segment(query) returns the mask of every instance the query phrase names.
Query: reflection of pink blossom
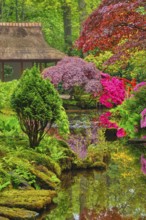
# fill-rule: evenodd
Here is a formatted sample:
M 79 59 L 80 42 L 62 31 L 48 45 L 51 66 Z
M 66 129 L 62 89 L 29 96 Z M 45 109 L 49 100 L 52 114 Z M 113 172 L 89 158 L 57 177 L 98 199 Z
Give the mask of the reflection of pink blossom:
M 120 138 L 126 136 L 126 133 L 124 129 L 123 128 L 119 128 L 117 131 L 117 134 L 116 134 L 118 138 Z
M 142 128 L 146 127 L 146 107 L 141 113 L 141 118 L 142 116 L 140 123 L 141 128 Z
M 145 160 L 144 155 L 141 155 L 141 161 L 140 159 L 141 165 L 141 171 L 144 173 L 142 174 L 146 174 L 146 158 Z

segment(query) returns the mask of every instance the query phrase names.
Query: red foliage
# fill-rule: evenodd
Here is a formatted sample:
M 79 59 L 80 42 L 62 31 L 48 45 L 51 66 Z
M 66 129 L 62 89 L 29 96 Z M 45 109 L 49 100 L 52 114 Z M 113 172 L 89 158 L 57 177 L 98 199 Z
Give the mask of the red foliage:
M 128 49 L 134 48 L 145 49 L 146 47 L 146 15 L 139 12 L 138 9 L 141 6 L 145 7 L 146 3 L 146 0 L 130 0 L 132 1 L 124 0 L 102 0 L 102 2 L 98 8 L 89 16 L 83 25 L 83 28 L 80 36 L 76 44 L 78 48 L 83 50 L 84 53 L 90 50 L 95 50 L 93 49 L 98 48 L 101 50 L 111 50 L 117 54 L 111 58 L 111 62 L 122 56 L 123 52 L 127 53 Z M 120 46 L 119 44 L 123 39 L 127 39 L 125 43 Z

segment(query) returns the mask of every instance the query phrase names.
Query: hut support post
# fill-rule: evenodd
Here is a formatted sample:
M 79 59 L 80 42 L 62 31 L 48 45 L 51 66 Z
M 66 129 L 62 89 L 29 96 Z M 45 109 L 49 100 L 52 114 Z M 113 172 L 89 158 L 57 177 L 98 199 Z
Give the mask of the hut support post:
M 21 76 L 22 74 L 24 69 L 23 66 L 23 61 L 21 61 L 21 68 L 20 66 L 21 70 Z
M 40 72 L 42 72 L 43 68 L 41 61 L 40 64 Z
M 4 62 L 2 62 L 2 73 L 1 80 L 4 81 Z

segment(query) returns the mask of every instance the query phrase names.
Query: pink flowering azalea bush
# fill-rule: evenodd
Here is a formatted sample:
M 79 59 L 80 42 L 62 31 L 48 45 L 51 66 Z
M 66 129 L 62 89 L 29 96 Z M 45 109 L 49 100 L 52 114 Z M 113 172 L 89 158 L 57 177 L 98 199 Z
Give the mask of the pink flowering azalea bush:
M 123 100 L 124 101 L 126 93 L 125 92 L 125 88 L 122 80 L 121 80 L 116 77 L 112 77 L 108 74 L 102 73 L 101 75 L 102 77 L 101 82 L 103 89 L 103 90 L 100 97 L 100 103 L 108 108 L 111 108 L 118 105 L 122 104 Z M 119 127 L 117 123 L 111 120 L 112 115 L 113 114 L 109 111 L 100 116 L 99 120 L 101 125 L 106 128 L 112 128 L 117 129 L 117 137 L 121 138 L 122 137 L 126 135 L 126 133 L 124 129 Z
M 125 92 L 125 88 L 122 80 L 121 80 L 116 77 L 110 77 L 110 75 L 106 74 L 101 74 L 102 77 L 101 82 L 103 88 L 102 95 L 100 97 L 100 103 L 107 107 L 107 108 L 111 108 L 113 107 L 121 104 L 125 98 L 126 93 Z
M 112 114 L 110 114 L 112 113 L 108 111 L 108 112 L 102 114 L 99 118 L 100 125 L 101 125 L 106 128 L 113 128 L 117 129 L 118 127 L 116 123 L 111 121 L 110 118 Z
M 117 130 L 117 134 L 116 134 L 118 138 L 121 138 L 126 136 L 126 131 L 122 128 L 118 128 Z
M 108 112 L 102 114 L 99 118 L 100 125 L 104 127 L 105 128 L 112 129 L 116 129 L 117 131 L 116 135 L 117 135 L 118 138 L 122 138 L 122 137 L 126 136 L 126 133 L 124 129 L 123 128 L 119 128 L 117 123 L 112 121 L 111 118 L 112 114 L 109 110 Z
M 83 88 L 86 92 L 90 93 L 94 93 L 94 92 L 98 93 L 102 91 L 102 86 L 100 81 L 101 77 L 101 73 L 100 72 L 95 66 L 93 63 L 89 63 L 78 57 L 65 57 L 65 58 L 58 62 L 56 66 L 46 68 L 42 73 L 44 79 L 45 78 L 49 78 L 52 83 L 57 87 L 59 83 L 61 83 L 64 90 L 66 90 L 72 92 L 76 86 L 79 87 Z
M 146 82 L 142 82 L 138 84 L 137 84 L 133 90 L 133 91 L 130 97 L 122 101 L 122 100 L 124 97 L 124 92 L 117 94 L 115 91 L 115 96 L 117 96 L 117 100 L 121 100 L 121 104 L 117 104 L 119 102 L 114 102 L 114 103 L 118 105 L 116 107 L 111 109 L 110 112 L 111 115 L 108 115 L 109 113 L 100 117 L 101 123 L 104 126 L 110 128 L 114 127 L 113 128 L 117 129 L 117 135 L 118 137 L 122 137 L 126 135 L 132 138 L 138 137 L 143 138 L 146 134 Z M 105 88 L 103 86 L 103 92 L 104 96 L 101 97 L 101 98 L 110 96 L 113 97 L 113 94 L 111 95 L 107 88 L 111 86 L 110 83 L 105 82 L 101 84 L 106 86 L 105 87 Z M 113 107 L 113 103 L 111 103 L 111 99 L 106 99 L 106 97 L 104 101 L 104 98 L 103 100 L 107 107 Z M 108 81 L 109 82 L 110 82 L 111 78 L 107 75 L 104 74 L 103 79 Z M 119 99 L 120 95 L 123 98 Z M 103 120 L 104 116 L 106 118 Z M 117 87 L 118 83 L 117 84 L 115 83 Z M 112 90 L 110 91 L 114 91 L 114 89 Z M 114 83 L 113 86 L 114 88 Z M 105 93 L 104 90 L 106 91 Z

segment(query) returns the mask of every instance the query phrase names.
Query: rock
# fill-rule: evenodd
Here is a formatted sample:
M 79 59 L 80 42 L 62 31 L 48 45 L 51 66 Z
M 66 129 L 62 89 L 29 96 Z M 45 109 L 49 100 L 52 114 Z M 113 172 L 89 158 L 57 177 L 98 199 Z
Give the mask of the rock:
M 9 218 L 1 217 L 0 215 L 0 220 L 9 220 Z
M 107 165 L 103 162 L 94 162 L 96 163 L 92 163 L 94 164 L 90 166 L 93 168 L 95 168 L 99 170 L 106 170 L 107 169 Z
M 56 195 L 56 192 L 55 191 L 47 190 L 9 190 L 0 193 L 0 206 L 5 206 L 9 207 L 24 208 L 30 210 L 34 210 L 36 211 L 41 210 L 45 208 L 52 202 L 52 198 Z
M 33 174 L 36 176 L 38 184 L 40 184 L 38 185 L 42 187 L 40 188 L 47 189 L 55 189 L 57 187 L 57 183 L 59 183 L 59 180 L 55 174 L 56 173 L 54 173 L 50 171 L 44 166 L 40 165 L 41 166 L 35 166 L 31 168 L 30 169 L 30 170 L 32 173 Z M 56 178 L 56 183 L 54 180 L 53 182 L 53 176 L 55 180 Z
M 29 220 L 33 220 L 40 214 L 34 211 L 27 210 L 22 208 L 12 208 L 0 206 L 0 215 L 4 216 L 5 217 L 0 217 L 0 220 L 9 220 L 7 219 L 16 220 L 24 220 L 22 219 Z

